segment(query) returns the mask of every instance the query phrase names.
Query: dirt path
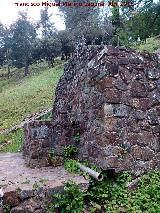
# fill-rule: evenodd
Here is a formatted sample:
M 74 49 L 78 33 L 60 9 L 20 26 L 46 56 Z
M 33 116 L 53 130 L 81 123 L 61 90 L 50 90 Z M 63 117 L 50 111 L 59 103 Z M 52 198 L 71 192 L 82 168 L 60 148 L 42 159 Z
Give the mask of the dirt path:
M 66 172 L 62 166 L 56 167 L 45 167 L 32 169 L 25 166 L 25 163 L 21 153 L 0 153 L 0 188 L 1 188 L 5 191 L 12 188 L 13 190 L 17 188 L 25 189 L 29 189 L 33 188 L 34 185 L 37 184 L 37 188 L 39 186 L 46 188 L 55 188 L 63 186 L 64 181 L 70 180 L 71 179 L 77 183 L 80 184 L 86 184 L 89 182 L 88 181 L 84 179 L 84 177 Z

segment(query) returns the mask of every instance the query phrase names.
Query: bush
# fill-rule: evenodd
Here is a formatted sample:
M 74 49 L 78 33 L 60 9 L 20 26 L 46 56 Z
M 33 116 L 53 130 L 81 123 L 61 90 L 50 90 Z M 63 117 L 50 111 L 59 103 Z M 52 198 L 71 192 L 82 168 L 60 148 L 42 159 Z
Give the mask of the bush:
M 54 196 L 55 200 L 55 204 L 54 207 L 61 207 L 61 212 L 64 213 L 80 213 L 83 207 L 84 201 L 84 193 L 80 191 L 79 187 L 74 182 L 70 181 L 69 181 L 65 183 L 64 188 L 64 194 L 57 194 Z
M 99 182 L 93 179 L 91 179 L 89 188 L 87 192 L 81 192 L 77 185 L 73 182 L 69 182 L 65 183 L 64 189 L 65 193 L 62 195 L 58 194 L 54 196 L 56 199 L 56 203 L 53 207 L 61 207 L 63 213 L 79 213 L 83 210 L 84 206 L 91 213 L 97 212 L 114 213 L 126 212 L 127 213 L 160 213 L 160 171 L 150 171 L 149 173 L 143 176 L 139 182 L 138 188 L 133 191 L 128 191 L 127 187 L 127 183 L 131 180 L 131 176 L 128 172 L 123 172 L 117 175 L 116 179 L 114 181 L 111 177 L 107 177 L 107 174 L 104 175 L 105 177 L 103 181 Z

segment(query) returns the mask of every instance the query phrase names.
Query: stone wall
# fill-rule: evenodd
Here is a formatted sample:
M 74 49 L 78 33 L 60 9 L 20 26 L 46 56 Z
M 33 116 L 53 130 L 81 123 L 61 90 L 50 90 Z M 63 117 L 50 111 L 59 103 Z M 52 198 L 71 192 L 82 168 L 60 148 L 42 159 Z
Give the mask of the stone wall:
M 59 82 L 56 91 L 56 96 L 53 111 L 53 123 L 51 145 L 56 151 L 58 155 L 62 154 L 65 145 L 74 144 L 79 147 L 79 158 L 88 160 L 91 164 L 95 164 L 103 169 L 128 170 L 138 175 L 151 168 L 160 168 L 160 74 L 160 68 L 156 54 L 140 53 L 122 47 L 102 46 L 90 46 L 82 48 L 76 52 L 68 64 L 65 66 L 64 73 Z M 80 134 L 80 141 L 76 140 L 79 134 Z
M 36 167 L 47 166 L 49 165 L 49 161 L 48 156 L 50 150 L 51 144 L 52 125 L 50 121 L 33 121 L 29 123 L 27 123 L 25 124 L 24 129 L 24 135 L 25 135 L 23 147 L 23 155 L 25 159 L 27 167 L 28 166 L 34 168 Z

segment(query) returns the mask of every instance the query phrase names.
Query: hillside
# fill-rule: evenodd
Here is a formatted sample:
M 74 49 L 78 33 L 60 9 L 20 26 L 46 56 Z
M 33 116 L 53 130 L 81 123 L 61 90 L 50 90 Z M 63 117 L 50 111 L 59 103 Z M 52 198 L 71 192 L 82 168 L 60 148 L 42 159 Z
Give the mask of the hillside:
M 15 79 L 14 73 L 11 78 L 1 77 L 1 81 L 0 86 L 1 89 L 0 94 L 0 129 L 1 131 L 5 129 L 9 128 L 23 121 L 26 117 L 39 111 L 43 109 L 46 109 L 52 106 L 53 102 L 53 96 L 54 90 L 59 79 L 62 74 L 63 70 L 63 64 L 62 63 L 50 69 L 46 68 L 43 68 L 35 72 L 33 68 L 30 76 L 24 78 L 20 74 L 20 69 L 19 72 L 19 77 Z M 0 135 L 0 143 L 5 142 L 9 143 L 9 146 L 5 146 L 1 151 L 18 151 L 22 140 L 22 130 L 19 130 L 14 133 L 11 133 L 7 135 Z

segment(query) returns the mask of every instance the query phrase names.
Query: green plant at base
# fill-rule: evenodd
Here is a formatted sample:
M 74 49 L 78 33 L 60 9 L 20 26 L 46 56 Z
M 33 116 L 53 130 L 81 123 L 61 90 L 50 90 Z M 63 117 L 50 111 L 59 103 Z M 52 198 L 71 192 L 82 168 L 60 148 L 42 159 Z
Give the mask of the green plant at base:
M 5 204 L 6 205 L 2 205 L 2 206 L 4 213 L 9 213 L 11 208 L 9 205 Z
M 96 181 L 95 179 L 91 179 L 88 191 L 84 193 L 81 192 L 76 184 L 72 182 L 66 183 L 65 188 L 65 192 L 62 196 L 61 194 L 56 195 L 56 203 L 54 207 L 62 207 L 62 213 L 79 213 L 83 208 L 83 206 L 87 206 L 87 210 L 91 213 L 95 213 L 98 211 L 102 211 L 106 213 L 121 213 L 122 211 L 128 213 L 160 213 L 160 171 L 151 171 L 142 176 L 138 184 L 138 188 L 130 192 L 127 187 L 127 183 L 131 181 L 131 175 L 127 172 L 122 172 L 116 175 L 116 179 L 114 180 L 106 174 L 107 175 L 103 174 L 105 179 L 101 182 Z M 69 160 L 70 162 L 73 161 L 74 165 L 77 161 Z M 77 171 L 77 169 L 73 166 L 73 170 Z
M 52 149 L 50 149 L 48 155 L 48 157 L 50 160 L 55 159 L 56 155 L 55 156 L 55 151 Z
M 89 177 L 88 173 L 85 172 L 80 170 L 79 166 L 78 165 L 76 160 L 75 160 L 69 159 L 71 160 L 66 160 L 64 163 L 64 167 L 68 172 L 73 173 L 78 173 L 80 175 L 84 176 L 85 179 L 90 179 L 90 175 Z M 88 165 L 88 163 L 84 161 L 82 164 L 86 166 Z
M 160 171 L 156 170 L 158 171 L 151 171 L 147 174 L 142 177 L 139 182 L 137 190 L 134 191 L 130 193 L 130 197 L 132 198 L 128 204 L 127 208 L 129 213 L 135 211 L 136 208 L 136 212 L 155 213 L 159 213 L 160 211 Z
M 118 208 L 119 206 L 127 204 L 127 198 L 126 193 L 127 195 L 127 189 L 126 184 L 127 178 L 129 181 L 129 175 L 125 174 L 121 175 L 121 177 L 117 177 L 116 181 L 114 183 L 113 179 L 104 174 L 104 179 L 102 182 L 98 182 L 93 179 L 92 180 L 90 183 L 90 186 L 85 198 L 88 202 L 90 204 L 90 208 L 92 209 L 97 209 L 96 205 L 97 206 L 97 205 L 101 206 L 102 209 L 106 209 L 106 212 L 110 213 L 114 212 L 118 212 Z M 96 206 L 93 206 L 93 202 L 94 204 L 95 202 Z M 91 211 L 94 212 L 93 210 Z
M 73 181 L 69 181 L 65 183 L 64 188 L 64 194 L 58 194 L 54 195 L 55 200 L 55 204 L 54 207 L 61 207 L 61 213 L 80 213 L 83 208 L 84 202 L 84 193 L 80 191 L 79 187 Z
M 80 170 L 77 164 L 76 160 L 73 160 L 69 159 L 71 160 L 66 160 L 64 163 L 64 167 L 68 172 L 75 173 L 79 173 L 80 171 Z
M 127 182 L 131 181 L 131 175 L 128 174 L 130 173 L 125 172 L 118 174 L 115 183 L 114 181 L 105 179 L 101 182 L 97 182 L 93 181 L 90 186 L 90 188 L 85 199 L 89 199 L 88 200 L 89 203 L 93 202 L 97 203 L 106 209 L 106 213 L 120 213 L 122 208 L 124 212 L 129 213 L 140 213 L 144 212 L 149 213 L 159 213 L 160 211 L 160 184 L 159 180 L 160 176 L 160 171 L 152 171 L 147 174 L 143 176 L 142 177 L 139 183 L 138 189 L 137 189 L 133 191 L 128 191 L 126 184 Z
M 80 142 L 80 133 L 79 132 L 75 134 L 77 135 L 74 136 L 74 141 L 79 142 Z
M 32 189 L 36 191 L 40 189 L 40 183 L 36 181 L 35 182 L 32 187 L 34 188 Z
M 72 145 L 69 145 L 65 147 L 63 152 L 64 158 L 68 159 L 69 158 L 73 157 L 76 153 L 77 155 L 78 149 L 76 146 Z
M 139 44 L 135 44 L 132 46 L 130 47 L 138 51 L 142 52 L 147 51 L 152 53 L 158 49 L 160 45 L 160 41 L 159 40 L 154 38 L 155 37 L 153 37 L 146 39 L 146 42 L 144 43 Z

